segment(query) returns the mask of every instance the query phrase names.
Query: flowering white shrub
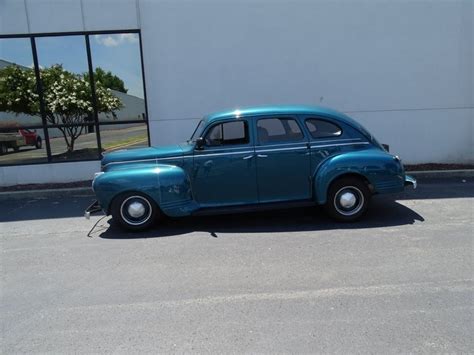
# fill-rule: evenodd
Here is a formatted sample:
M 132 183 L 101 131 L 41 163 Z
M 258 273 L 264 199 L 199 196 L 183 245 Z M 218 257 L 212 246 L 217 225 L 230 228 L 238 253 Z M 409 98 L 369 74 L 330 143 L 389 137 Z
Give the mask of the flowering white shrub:
M 92 91 L 87 75 L 77 75 L 64 70 L 61 65 L 55 65 L 49 68 L 40 69 L 41 84 L 43 88 L 44 112 L 47 122 L 54 125 L 65 125 L 57 127 L 62 133 L 66 142 L 69 152 L 73 151 L 75 141 L 93 121 Z M 21 68 L 17 66 L 10 66 L 0 70 L 0 110 L 17 114 L 22 113 L 32 115 L 41 115 L 34 70 Z M 95 84 L 96 100 L 98 113 L 112 114 L 123 106 L 119 98 L 112 94 L 111 90 L 104 87 L 98 80 Z

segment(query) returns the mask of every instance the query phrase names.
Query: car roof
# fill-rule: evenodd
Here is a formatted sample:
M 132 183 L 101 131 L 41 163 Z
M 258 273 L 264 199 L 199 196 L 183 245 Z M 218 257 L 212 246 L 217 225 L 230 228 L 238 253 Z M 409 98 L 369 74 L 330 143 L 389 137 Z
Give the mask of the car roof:
M 357 127 L 359 124 L 348 116 L 342 113 L 332 109 L 320 106 L 294 105 L 286 105 L 284 106 L 276 105 L 270 106 L 261 106 L 241 108 L 213 113 L 204 117 L 204 120 L 209 123 L 212 122 L 231 118 L 252 117 L 272 115 L 311 115 L 327 117 L 336 119 Z

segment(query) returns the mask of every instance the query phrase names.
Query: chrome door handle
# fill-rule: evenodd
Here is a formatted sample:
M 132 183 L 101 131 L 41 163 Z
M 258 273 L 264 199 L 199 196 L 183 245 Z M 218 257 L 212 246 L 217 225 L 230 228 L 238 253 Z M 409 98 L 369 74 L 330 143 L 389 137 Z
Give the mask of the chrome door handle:
M 254 155 L 248 155 L 250 156 L 246 156 L 241 159 L 246 160 L 253 158 Z
M 258 154 L 257 156 L 261 158 L 265 158 L 269 156 L 268 155 L 262 154 Z

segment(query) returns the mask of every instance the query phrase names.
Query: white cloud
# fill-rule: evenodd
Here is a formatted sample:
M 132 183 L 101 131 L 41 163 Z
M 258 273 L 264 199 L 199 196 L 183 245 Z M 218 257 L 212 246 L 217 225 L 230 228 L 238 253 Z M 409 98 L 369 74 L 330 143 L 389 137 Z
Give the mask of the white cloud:
M 134 43 L 138 42 L 138 34 L 132 33 L 125 33 L 125 34 L 103 35 L 99 35 L 95 36 L 95 38 L 96 42 L 102 45 L 109 47 L 114 47 L 120 45 L 124 43 Z

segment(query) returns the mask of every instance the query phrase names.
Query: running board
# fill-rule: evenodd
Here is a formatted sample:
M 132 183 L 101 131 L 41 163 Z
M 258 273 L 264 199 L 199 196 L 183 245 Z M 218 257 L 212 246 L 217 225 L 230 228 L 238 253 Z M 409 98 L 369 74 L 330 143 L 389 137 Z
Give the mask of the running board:
M 273 210 L 295 208 L 307 207 L 312 206 L 316 206 L 315 201 L 309 200 L 298 200 L 300 201 L 282 202 L 274 202 L 257 204 L 245 205 L 232 206 L 222 207 L 211 207 L 203 208 L 199 209 L 192 213 L 193 216 L 201 216 L 223 214 L 229 214 L 244 213 L 261 211 L 268 210 Z

